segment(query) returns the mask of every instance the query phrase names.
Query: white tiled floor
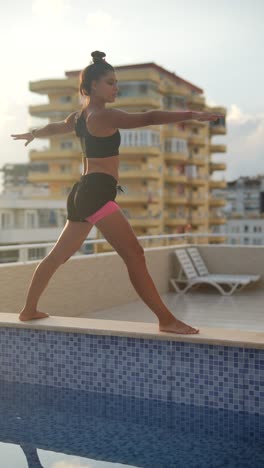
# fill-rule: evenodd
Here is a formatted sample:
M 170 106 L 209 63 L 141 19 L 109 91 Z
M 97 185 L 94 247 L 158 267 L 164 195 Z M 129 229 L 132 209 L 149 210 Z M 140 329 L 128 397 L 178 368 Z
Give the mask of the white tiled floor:
M 213 292 L 194 292 L 184 295 L 177 295 L 172 292 L 161 295 L 163 301 L 169 309 L 178 318 L 193 326 L 200 327 L 204 326 L 209 327 L 214 327 L 261 332 L 264 331 L 264 292 L 262 289 L 238 293 L 230 297 L 226 297 Z M 145 304 L 142 300 L 120 306 L 81 315 L 83 317 L 113 320 L 133 321 L 140 322 L 157 323 L 157 318 Z

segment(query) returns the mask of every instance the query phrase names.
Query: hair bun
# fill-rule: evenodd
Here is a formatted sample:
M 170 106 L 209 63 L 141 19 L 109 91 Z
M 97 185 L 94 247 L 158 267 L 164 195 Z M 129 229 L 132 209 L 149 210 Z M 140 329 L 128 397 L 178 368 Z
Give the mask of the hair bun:
M 91 55 L 93 58 L 93 63 L 104 63 L 105 61 L 104 57 L 107 55 L 103 52 L 97 51 L 95 51 L 91 53 Z

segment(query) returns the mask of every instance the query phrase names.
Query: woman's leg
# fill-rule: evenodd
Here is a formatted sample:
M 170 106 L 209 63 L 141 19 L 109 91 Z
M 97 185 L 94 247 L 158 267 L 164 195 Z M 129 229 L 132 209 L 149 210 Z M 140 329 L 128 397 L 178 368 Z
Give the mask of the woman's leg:
M 123 259 L 126 265 L 130 279 L 134 287 L 138 294 L 151 310 L 155 313 L 159 320 L 159 327 L 160 331 L 166 331 L 184 334 L 189 334 L 198 333 L 199 331 L 176 319 L 163 302 L 147 269 L 144 251 L 128 221 L 120 209 L 96 222 L 96 226 L 102 233 L 105 238 Z
M 90 222 L 75 222 L 67 220 L 64 228 L 54 247 L 44 259 L 38 264 L 31 281 L 28 291 L 25 305 L 19 315 L 19 319 L 23 321 L 48 317 L 49 314 L 37 311 L 37 304 L 42 293 L 46 287 L 49 281 L 59 266 L 66 262 L 81 246 L 93 226 Z

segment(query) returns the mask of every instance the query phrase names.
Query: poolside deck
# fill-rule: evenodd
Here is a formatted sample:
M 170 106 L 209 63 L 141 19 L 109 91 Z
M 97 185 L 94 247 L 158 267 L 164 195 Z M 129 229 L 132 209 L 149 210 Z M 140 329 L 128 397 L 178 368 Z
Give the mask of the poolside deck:
M 189 293 L 185 295 L 177 295 L 176 293 L 170 292 L 161 295 L 163 301 L 166 305 L 179 319 L 184 321 L 193 326 L 199 327 L 222 328 L 249 331 L 264 332 L 264 289 L 248 289 L 229 297 L 222 296 L 216 292 L 212 291 L 200 292 L 198 291 Z M 118 320 L 134 322 L 157 323 L 157 318 L 145 304 L 141 299 L 127 304 L 113 307 L 99 311 L 80 315 L 81 318 L 93 318 L 109 320 Z

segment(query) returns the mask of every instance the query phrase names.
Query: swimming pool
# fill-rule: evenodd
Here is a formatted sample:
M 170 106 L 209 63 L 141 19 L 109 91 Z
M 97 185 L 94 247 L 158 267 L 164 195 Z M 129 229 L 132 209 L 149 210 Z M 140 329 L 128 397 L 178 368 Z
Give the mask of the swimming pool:
M 15 317 L 5 317 L 0 326 L 0 409 L 1 431 L 0 459 L 6 460 L 2 468 L 39 468 L 61 468 L 126 466 L 160 468 L 263 467 L 264 453 L 264 351 L 263 334 L 224 330 L 221 338 L 219 330 L 204 331 L 201 335 L 180 336 L 157 333 L 155 325 L 139 323 L 85 319 L 53 318 L 29 324 L 18 324 Z
M 249 468 L 262 468 L 264 457 L 264 417 L 241 412 L 235 412 L 162 401 L 93 393 L 68 389 L 60 389 L 48 386 L 5 382 L 0 382 L 0 453 L 1 467 L 7 468 L 98 468 L 126 466 L 153 468 L 212 468 L 216 467 Z

